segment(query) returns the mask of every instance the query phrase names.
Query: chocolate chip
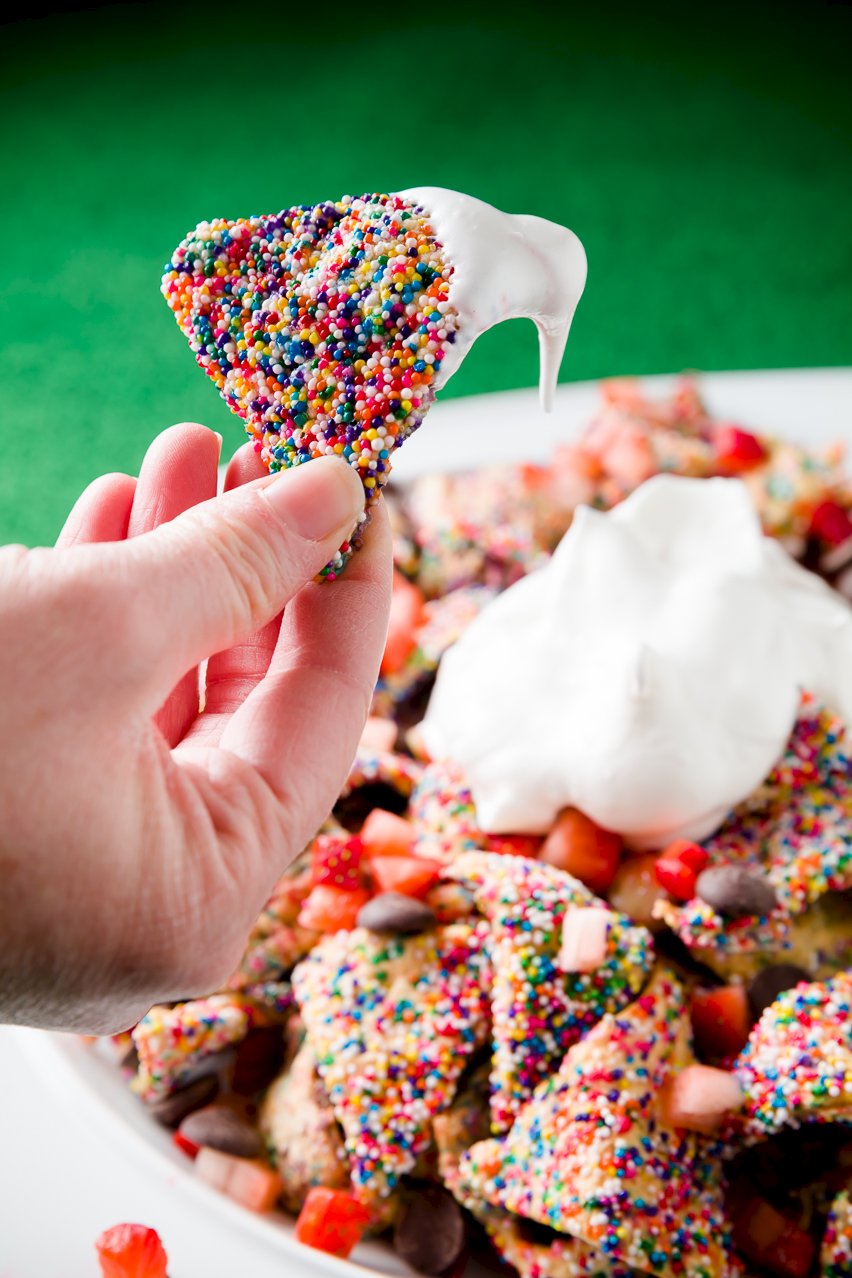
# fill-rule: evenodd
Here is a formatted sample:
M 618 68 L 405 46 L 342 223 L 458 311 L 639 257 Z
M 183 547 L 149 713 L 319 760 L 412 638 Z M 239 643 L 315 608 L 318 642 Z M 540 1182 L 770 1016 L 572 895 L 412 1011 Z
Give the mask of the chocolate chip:
M 755 976 L 748 988 L 748 999 L 754 1020 L 759 1019 L 765 1009 L 771 1005 L 781 993 L 792 988 L 800 982 L 811 980 L 809 974 L 797 965 L 784 963 L 766 967 Z
M 698 877 L 696 885 L 696 895 L 725 917 L 734 918 L 749 916 L 764 916 L 770 914 L 777 904 L 777 898 L 774 889 L 767 880 L 734 863 L 705 869 Z
M 262 1145 L 259 1135 L 252 1126 L 232 1110 L 222 1105 L 212 1105 L 196 1111 L 185 1118 L 180 1127 L 180 1134 L 197 1145 L 204 1146 L 238 1157 L 254 1158 L 262 1154 Z
M 167 1097 L 149 1104 L 148 1108 L 152 1116 L 165 1127 L 175 1128 L 190 1114 L 201 1107 L 209 1104 L 219 1092 L 219 1078 L 214 1074 L 209 1074 L 199 1078 Z
M 411 1186 L 405 1198 L 394 1232 L 393 1245 L 400 1258 L 415 1270 L 427 1275 L 442 1275 L 460 1258 L 465 1246 L 465 1221 L 460 1207 L 449 1191 L 438 1185 L 423 1182 Z
M 397 892 L 386 892 L 375 896 L 362 907 L 357 917 L 358 925 L 376 932 L 402 934 L 412 934 L 421 932 L 435 926 L 436 920 L 434 912 L 423 902 Z

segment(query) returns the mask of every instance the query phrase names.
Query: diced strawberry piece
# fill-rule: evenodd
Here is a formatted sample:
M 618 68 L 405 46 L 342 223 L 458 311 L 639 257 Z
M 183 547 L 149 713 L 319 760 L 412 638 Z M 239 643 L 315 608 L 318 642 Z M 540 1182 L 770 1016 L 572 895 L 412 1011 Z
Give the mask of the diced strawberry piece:
M 346 1191 L 313 1186 L 308 1192 L 295 1226 L 295 1238 L 304 1244 L 341 1258 L 347 1258 L 361 1238 L 370 1218 L 369 1211 Z
M 713 439 L 718 466 L 724 473 L 735 474 L 749 469 L 763 462 L 767 455 L 767 450 L 756 436 L 733 425 L 727 424 L 716 427 Z
M 655 875 L 660 886 L 664 888 L 667 893 L 676 900 L 685 902 L 694 897 L 697 877 L 696 872 L 688 866 L 677 860 L 670 860 L 662 855 L 657 860 L 655 866 Z
M 741 1106 L 743 1096 L 739 1081 L 732 1072 L 703 1065 L 691 1065 L 676 1073 L 667 1083 L 663 1093 L 665 1118 L 671 1125 L 699 1133 L 712 1134 L 718 1130 L 724 1117 Z
M 155 1230 L 139 1224 L 123 1223 L 108 1229 L 99 1236 L 95 1244 L 101 1266 L 102 1278 L 166 1278 L 167 1255 Z
M 694 870 L 697 874 L 704 870 L 709 865 L 709 853 L 700 844 L 687 840 L 682 839 L 674 841 L 665 848 L 661 854 L 664 858 L 677 860 Z
M 735 1247 L 748 1260 L 765 1272 L 784 1278 L 803 1278 L 810 1272 L 815 1252 L 815 1241 L 793 1221 L 786 1217 L 767 1201 L 757 1197 L 751 1197 L 743 1203 L 734 1205 L 732 1212 L 732 1234 Z
M 380 808 L 374 808 L 367 817 L 359 836 L 366 855 L 371 858 L 386 856 L 410 856 L 414 845 L 415 832 L 411 823 L 400 816 Z
M 281 1176 L 261 1160 L 243 1158 L 202 1146 L 195 1161 L 195 1172 L 200 1178 L 252 1211 L 265 1212 L 272 1208 L 281 1192 L 283 1185 Z
M 836 502 L 831 500 L 820 502 L 813 512 L 810 523 L 810 530 L 813 535 L 829 545 L 836 546 L 841 544 L 852 536 L 852 519 L 849 512 Z
M 195 1159 L 200 1149 L 199 1145 L 185 1136 L 178 1130 L 172 1133 L 172 1140 L 176 1147 L 189 1157 Z
M 681 901 L 690 900 L 695 894 L 696 883 L 698 875 L 709 864 L 709 856 L 705 849 L 693 842 L 686 840 L 676 840 L 665 848 L 657 860 L 655 867 L 655 873 L 658 883 L 675 899 Z
M 393 674 L 401 669 L 415 646 L 415 631 L 422 618 L 424 599 L 422 591 L 396 570 L 393 577 L 393 586 L 388 629 L 380 670 L 383 675 Z
M 692 994 L 690 1010 L 696 1050 L 703 1056 L 718 1059 L 726 1058 L 737 1054 L 742 1050 L 748 1038 L 751 1020 L 745 987 L 738 985 L 730 985 L 712 989 L 696 988 Z
M 621 857 L 622 843 L 621 837 L 600 827 L 577 809 L 570 808 L 563 810 L 544 842 L 538 858 L 565 871 L 581 881 L 594 892 L 604 894 L 613 881 Z
M 394 892 L 417 898 L 422 898 L 437 881 L 439 876 L 439 868 L 435 862 L 420 858 L 382 855 L 371 861 L 371 870 L 375 888 L 377 893 Z
M 486 850 L 497 854 L 512 855 L 535 859 L 540 851 L 543 844 L 543 838 L 539 836 L 516 834 L 488 834 L 487 839 Z
M 325 884 L 348 889 L 363 887 L 362 859 L 364 852 L 363 845 L 357 836 L 345 840 L 331 835 L 317 835 L 311 849 L 312 881 L 314 885 Z
M 304 903 L 297 920 L 300 926 L 322 932 L 335 932 L 341 930 L 351 930 L 355 928 L 359 911 L 370 897 L 370 892 L 363 888 L 346 889 L 329 884 L 318 884 L 311 891 Z

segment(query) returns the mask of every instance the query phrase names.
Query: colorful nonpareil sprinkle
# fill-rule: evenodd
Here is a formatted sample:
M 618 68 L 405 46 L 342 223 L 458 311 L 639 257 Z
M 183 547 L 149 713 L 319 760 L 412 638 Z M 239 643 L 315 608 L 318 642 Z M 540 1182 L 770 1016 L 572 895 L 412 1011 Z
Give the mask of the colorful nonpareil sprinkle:
M 434 396 L 434 382 L 449 345 L 455 340 L 457 318 L 449 300 L 452 269 L 425 212 L 397 195 L 368 194 L 315 205 L 298 205 L 271 216 L 203 222 L 177 247 L 164 273 L 161 289 L 202 369 L 213 379 L 227 405 L 243 419 L 263 462 L 274 472 L 329 454 L 341 456 L 358 471 L 371 502 L 389 476 L 391 452 L 418 427 Z M 346 542 L 325 574 L 336 576 L 351 548 Z
M 383 937 L 362 928 L 329 936 L 294 970 L 293 983 L 307 1035 L 334 1112 L 343 1129 L 355 1192 L 367 1204 L 386 1197 L 430 1142 L 430 1119 L 451 1102 L 459 1075 L 472 1052 L 487 1039 L 490 1023 L 490 967 L 486 944 L 488 925 L 481 921 L 475 925 L 457 923 L 412 937 Z
M 673 973 L 658 968 L 645 993 L 620 1013 L 606 1015 L 567 1055 L 558 1071 L 540 1085 L 506 1137 L 475 1144 L 460 1163 L 461 1192 L 585 1241 L 610 1260 L 668 1278 L 727 1278 L 730 1259 L 721 1184 L 721 1162 L 715 1145 L 708 1138 L 668 1126 L 660 1110 L 660 1090 L 672 1072 L 689 1060 L 689 1025 L 683 988 Z
M 683 905 L 667 900 L 658 902 L 654 912 L 689 946 L 733 953 L 783 949 L 791 917 L 802 913 L 824 893 L 852 888 L 852 757 L 844 724 L 823 707 L 806 700 L 784 754 L 763 784 L 732 812 L 718 832 L 703 842 L 713 864 L 741 863 L 764 874 L 776 893 L 780 907 L 765 919 L 724 919 L 706 903 L 696 898 Z
M 644 984 L 653 964 L 653 948 L 649 932 L 612 911 L 606 942 L 606 957 L 595 972 L 564 973 L 558 965 L 565 912 L 572 907 L 604 906 L 584 885 L 559 869 L 525 858 L 469 851 L 460 855 L 447 867 L 446 876 L 464 885 L 473 895 L 477 908 L 488 919 L 493 970 L 492 1010 L 494 1045 L 492 1072 L 492 1125 L 497 1132 L 506 1130 L 539 1083 L 551 1072 L 571 1045 L 606 1013 L 628 1004 Z
M 738 1143 L 760 1141 L 787 1126 L 797 1126 L 806 1121 L 852 1121 L 852 973 L 841 973 L 831 980 L 800 985 L 781 994 L 764 1012 L 734 1066 L 745 1097 L 742 1111 L 732 1120 L 729 1136 Z
M 820 1278 L 848 1278 L 852 1273 L 852 1196 L 848 1190 L 840 1193 L 835 1200 L 830 1211 L 820 1253 Z

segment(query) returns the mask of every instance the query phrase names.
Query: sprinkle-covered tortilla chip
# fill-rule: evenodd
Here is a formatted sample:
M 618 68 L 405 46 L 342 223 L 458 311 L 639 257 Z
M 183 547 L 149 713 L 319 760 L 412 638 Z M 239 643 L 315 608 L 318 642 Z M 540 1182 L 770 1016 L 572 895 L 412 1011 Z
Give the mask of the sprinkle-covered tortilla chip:
M 787 1126 L 797 1126 L 806 1121 L 852 1121 L 852 973 L 842 973 L 827 982 L 803 983 L 783 993 L 765 1010 L 734 1066 L 745 1097 L 743 1108 L 732 1121 L 729 1134 L 738 1144 L 762 1140 Z
M 558 1065 L 568 1048 L 606 1013 L 627 1005 L 641 988 L 654 962 L 651 936 L 644 928 L 632 926 L 627 918 L 612 911 L 604 962 L 595 972 L 566 974 L 558 966 L 564 916 L 570 907 L 606 907 L 584 885 L 561 870 L 526 858 L 470 851 L 461 855 L 446 869 L 446 875 L 463 884 L 473 895 L 478 909 L 489 921 L 494 984 L 492 997 L 494 1048 L 492 1079 L 492 1121 L 495 1131 L 506 1131 L 539 1083 Z
M 361 928 L 326 937 L 294 971 L 293 984 L 310 1045 L 337 1119 L 343 1128 L 355 1191 L 369 1205 L 388 1195 L 431 1141 L 431 1118 L 451 1103 L 458 1079 L 469 1057 L 488 1037 L 490 1025 L 490 970 L 486 945 L 487 923 L 456 923 L 410 937 L 380 935 Z
M 726 1278 L 731 1273 L 718 1144 L 709 1138 L 669 1126 L 662 1112 L 661 1088 L 673 1072 L 690 1061 L 689 1022 L 683 987 L 674 975 L 660 967 L 645 993 L 622 1012 L 606 1015 L 566 1057 L 560 1069 L 538 1088 L 506 1137 L 477 1143 L 460 1162 L 460 1182 L 463 1193 L 581 1239 L 610 1260 L 667 1278 Z
M 424 210 L 398 195 L 372 193 L 313 205 L 294 206 L 270 216 L 203 222 L 178 245 L 163 275 L 162 292 L 202 369 L 211 377 L 228 406 L 244 420 L 260 457 L 271 471 L 289 468 L 323 455 L 339 455 L 353 466 L 364 484 L 369 506 L 389 477 L 391 453 L 419 426 L 434 397 L 434 383 L 448 348 L 455 340 L 458 316 L 448 300 L 452 268 Z M 334 577 L 352 548 L 347 541 L 324 573 Z
M 150 1101 L 161 1098 L 180 1088 L 204 1058 L 242 1041 L 251 1030 L 283 1020 L 292 1006 L 292 993 L 288 982 L 257 988 L 258 997 L 252 997 L 252 989 L 218 993 L 205 998 L 183 1002 L 171 1008 L 159 1005 L 151 1008 L 133 1030 L 133 1039 L 139 1058 L 138 1070 L 132 1086 L 140 1096 Z
M 719 831 L 703 842 L 713 865 L 736 863 L 761 872 L 775 888 L 779 908 L 766 918 L 726 919 L 698 897 L 684 904 L 666 900 L 658 902 L 655 912 L 688 946 L 721 955 L 783 949 L 787 941 L 790 919 L 801 914 L 825 893 L 852 888 L 852 757 L 844 725 L 835 715 L 808 700 L 804 704 L 784 754 L 762 785 L 733 811 Z

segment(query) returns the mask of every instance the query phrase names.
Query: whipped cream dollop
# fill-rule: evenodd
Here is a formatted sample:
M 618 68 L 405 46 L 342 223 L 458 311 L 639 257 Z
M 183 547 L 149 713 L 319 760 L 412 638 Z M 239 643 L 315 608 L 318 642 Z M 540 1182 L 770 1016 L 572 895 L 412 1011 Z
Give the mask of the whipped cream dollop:
M 808 690 L 852 725 L 852 608 L 763 534 L 751 499 L 741 481 L 656 476 L 607 514 L 582 506 L 549 563 L 513 586 L 488 605 L 444 658 L 421 732 L 431 755 L 461 764 L 471 787 L 481 826 L 490 831 L 546 832 L 561 808 L 573 805 L 638 848 L 657 848 L 676 838 L 703 839 L 765 778 L 782 753 L 797 714 L 802 690 Z
M 480 200 L 445 188 L 424 187 L 408 189 L 399 193 L 405 199 L 422 207 L 429 215 L 434 231 L 453 265 L 450 299 L 459 316 L 459 324 L 454 345 L 447 351 L 434 386 L 439 389 L 458 368 L 478 336 L 496 324 L 512 318 L 530 318 L 539 332 L 540 368 L 539 386 L 542 408 L 550 410 L 571 322 L 585 285 L 587 270 L 586 254 L 578 237 L 569 228 L 536 216 L 505 213 Z

